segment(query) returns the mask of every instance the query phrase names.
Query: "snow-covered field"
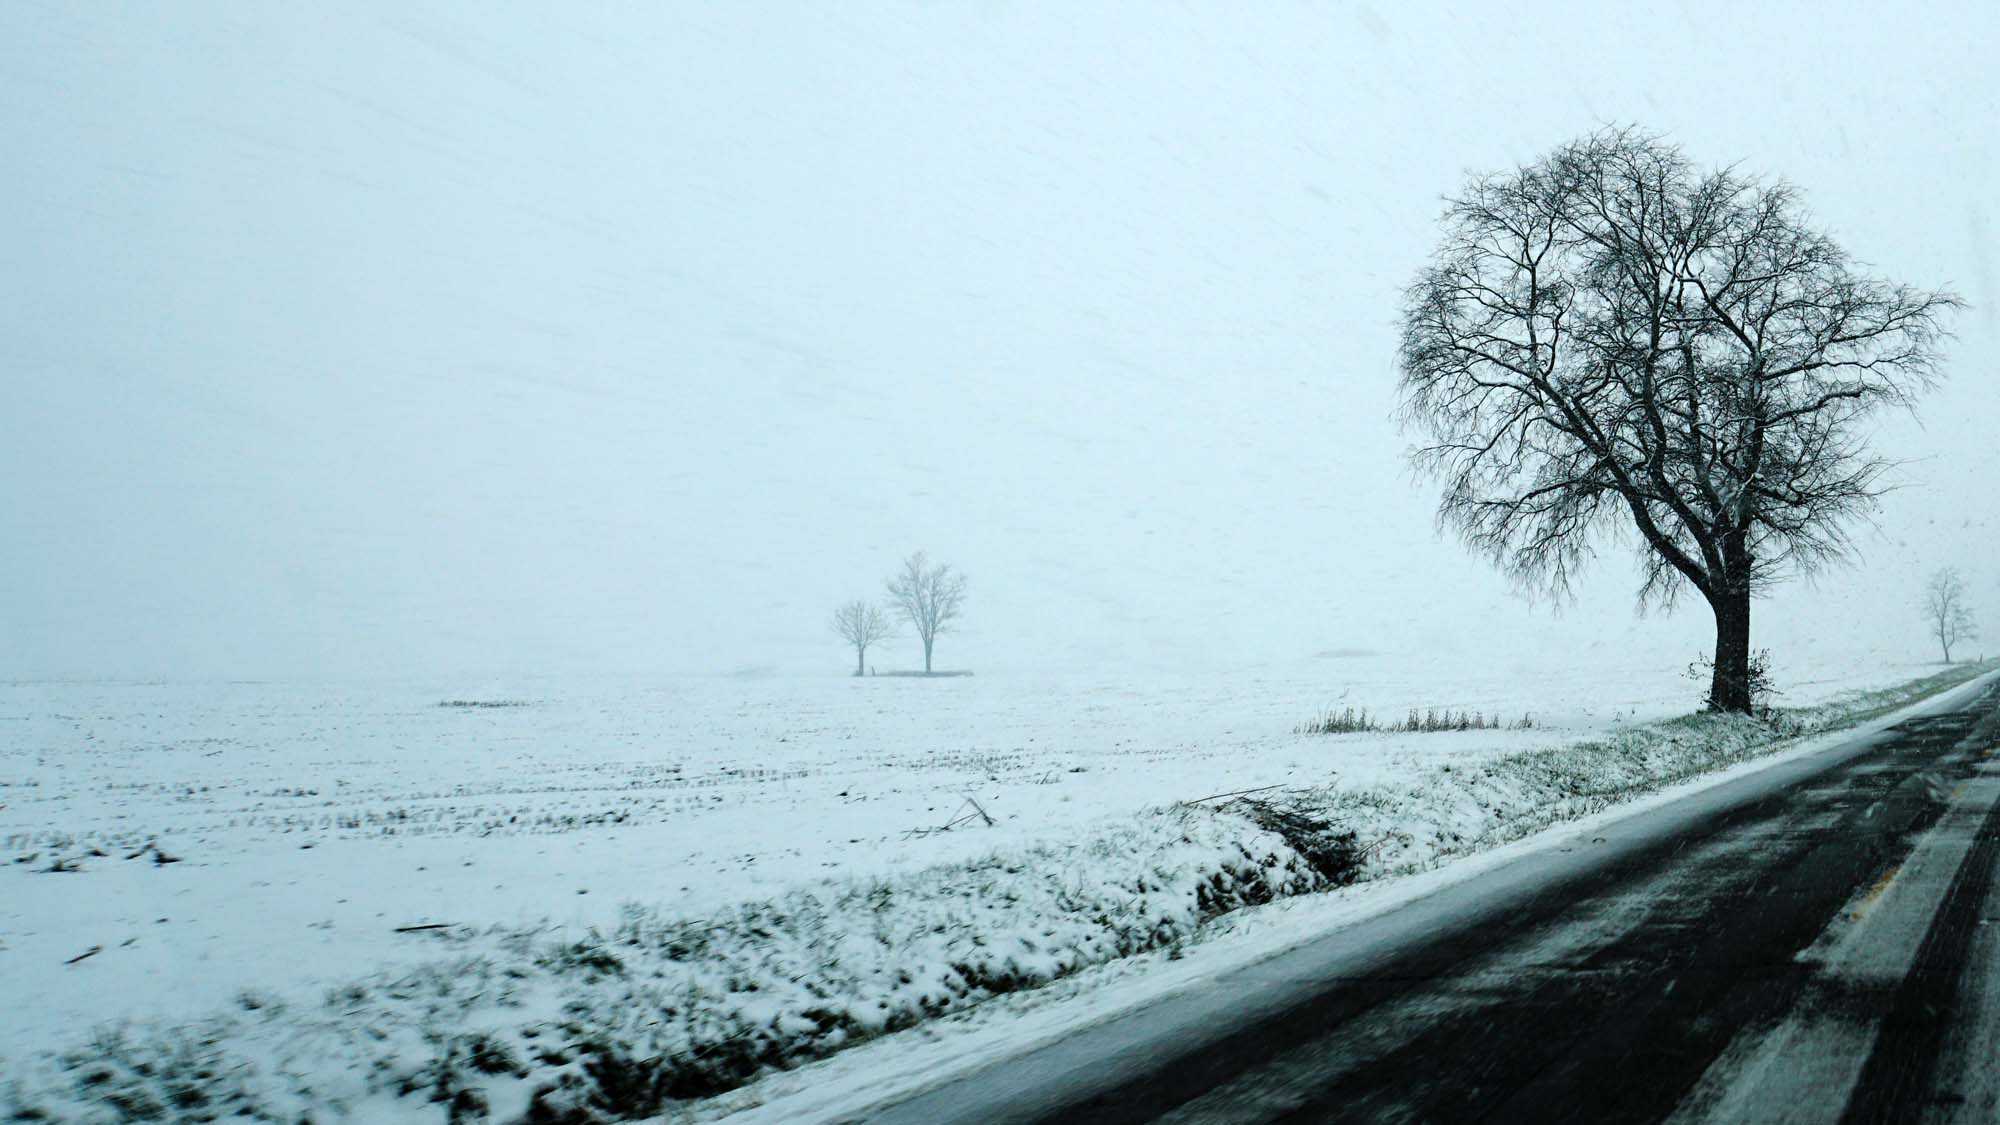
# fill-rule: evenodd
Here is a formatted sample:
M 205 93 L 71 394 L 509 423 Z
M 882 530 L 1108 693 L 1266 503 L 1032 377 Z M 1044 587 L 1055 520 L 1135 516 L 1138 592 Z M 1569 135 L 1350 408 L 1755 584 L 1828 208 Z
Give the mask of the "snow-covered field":
M 1145 808 L 1267 785 L 1358 791 L 1419 784 L 1441 766 L 1472 770 L 1511 753 L 1586 740 L 1687 710 L 1694 689 L 1672 667 L 1442 668 L 1422 660 L 1358 653 L 1216 676 L 987 676 L 949 679 L 737 678 L 492 685 L 0 684 L 0 891 L 0 1060 L 83 1044 L 94 1028 L 129 1019 L 168 1024 L 321 996 L 368 976 L 406 972 L 455 952 L 449 933 L 533 932 L 562 943 L 625 927 L 684 923 L 834 880 L 898 880 L 925 867 L 1089 839 Z M 1474 710 L 1531 728 L 1439 734 L 1299 736 L 1294 727 L 1336 703 L 1398 716 L 1415 706 Z M 1784 702 L 1797 707 L 1917 677 L 1934 666 L 1877 667 L 1791 679 Z

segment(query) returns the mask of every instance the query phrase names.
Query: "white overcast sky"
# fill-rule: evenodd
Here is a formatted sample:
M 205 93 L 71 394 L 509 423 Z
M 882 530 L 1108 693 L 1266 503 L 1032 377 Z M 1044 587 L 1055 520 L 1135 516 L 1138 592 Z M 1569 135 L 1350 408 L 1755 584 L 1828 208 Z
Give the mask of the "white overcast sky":
M 923 546 L 972 576 L 966 633 L 940 645 L 945 666 L 1234 666 L 1334 650 L 1585 653 L 1609 644 L 1685 659 L 1707 643 L 1701 607 L 1635 620 L 1630 554 L 1613 544 L 1572 609 L 1533 606 L 1432 527 L 1433 489 L 1409 478 L 1392 415 L 1396 297 L 1432 243 L 1440 200 L 1469 170 L 1505 167 L 1606 122 L 1663 130 L 1696 157 L 1795 180 L 1824 224 L 1882 273 L 1966 295 L 1948 385 L 1912 420 L 1885 418 L 1881 442 L 1912 462 L 1856 569 L 1764 602 L 1756 641 L 1778 649 L 1921 656 L 1915 577 L 1938 559 L 1966 568 L 1979 606 L 2000 618 L 1994 219 L 1995 6 L 1191 4 L 270 4 L 12 3 L 0 9 L 0 420 L 0 676 L 274 677 L 845 669 L 823 620 L 838 599 L 875 593 L 900 553 Z

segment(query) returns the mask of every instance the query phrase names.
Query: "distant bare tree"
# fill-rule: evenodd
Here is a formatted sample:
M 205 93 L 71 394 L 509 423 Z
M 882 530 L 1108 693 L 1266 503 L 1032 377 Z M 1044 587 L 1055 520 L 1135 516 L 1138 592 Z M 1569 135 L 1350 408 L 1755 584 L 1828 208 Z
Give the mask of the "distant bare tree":
M 1963 581 L 1955 568 L 1946 567 L 1933 572 L 1926 584 L 1922 605 L 1925 620 L 1942 649 L 1945 663 L 1951 664 L 1951 648 L 1960 641 L 1975 639 L 1978 635 L 1976 624 L 1970 610 L 1965 604 Z
M 854 676 L 860 676 L 864 674 L 866 650 L 873 644 L 894 634 L 896 624 L 881 609 L 862 600 L 856 599 L 839 607 L 833 614 L 830 625 L 833 632 L 855 648 L 857 661 Z
M 1725 170 L 1701 171 L 1676 147 L 1627 128 L 1587 135 L 1520 169 L 1473 178 L 1445 210 L 1443 240 L 1405 298 L 1398 360 L 1405 425 L 1428 439 L 1411 457 L 1444 486 L 1438 519 L 1525 586 L 1562 596 L 1604 533 L 1636 536 L 1644 574 L 1640 604 L 1669 603 L 1687 587 L 1699 592 L 1713 610 L 1717 633 L 1708 705 L 1733 713 L 1751 710 L 1750 598 L 1772 580 L 1846 557 L 1850 521 L 1874 507 L 1888 463 L 1867 450 L 1865 418 L 1879 407 L 1904 407 L 1939 377 L 1944 314 L 1961 303 L 1949 292 L 1921 290 L 1863 275 L 1829 236 L 1813 228 L 1794 187 Z
M 931 565 L 923 551 L 917 551 L 905 560 L 902 571 L 888 579 L 887 588 L 892 603 L 914 627 L 923 644 L 925 674 L 931 674 L 934 641 L 937 636 L 950 630 L 950 623 L 960 616 L 966 590 L 966 578 L 946 564 Z

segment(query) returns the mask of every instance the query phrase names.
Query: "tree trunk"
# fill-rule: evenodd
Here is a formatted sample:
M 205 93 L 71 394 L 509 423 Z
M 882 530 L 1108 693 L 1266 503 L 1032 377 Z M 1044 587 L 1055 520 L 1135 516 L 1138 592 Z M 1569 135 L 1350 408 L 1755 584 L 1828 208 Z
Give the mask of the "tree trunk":
M 1753 709 L 1750 660 L 1750 598 L 1747 591 L 1725 592 L 1711 601 L 1716 623 L 1716 642 L 1709 705 L 1715 711 L 1749 714 Z
M 864 668 L 865 646 L 857 645 L 857 662 L 854 676 L 859 677 L 864 674 Z
M 932 674 L 932 654 L 933 640 L 930 638 L 925 638 L 924 643 L 924 658 L 925 662 L 924 669 L 926 676 Z

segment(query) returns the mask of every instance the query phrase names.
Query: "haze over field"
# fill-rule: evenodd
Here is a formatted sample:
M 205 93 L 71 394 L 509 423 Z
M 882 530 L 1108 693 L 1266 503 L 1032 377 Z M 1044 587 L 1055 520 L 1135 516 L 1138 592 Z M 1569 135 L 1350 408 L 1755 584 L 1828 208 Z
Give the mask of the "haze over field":
M 1434 240 L 1440 199 L 1470 169 L 1505 168 L 1608 121 L 1664 131 L 1697 159 L 1792 178 L 1847 249 L 1889 277 L 1963 293 L 1949 382 L 1911 418 L 1884 418 L 1880 448 L 1911 461 L 1856 569 L 1783 590 L 1761 607 L 1755 643 L 1789 649 L 1903 661 L 1929 652 L 1914 606 L 1923 572 L 1948 561 L 1967 571 L 1974 608 L 2000 614 L 1991 483 L 2000 472 L 2000 300 L 1993 217 L 1996 17 L 1990 7 L 1665 6 L 1644 22 L 1593 7 L 1486 15 L 1347 6 L 757 6 L 501 9 L 401 3 L 316 10 L 217 2 L 180 8 L 10 7 L 0 14 L 0 225 L 9 254 L 0 311 L 7 431 L 0 454 L 0 677 L 218 677 L 848 670 L 825 616 L 921 546 L 973 576 L 965 633 L 939 643 L 940 667 L 1226 666 L 1354 649 L 1571 660 L 1598 644 L 1679 662 L 1709 647 L 1707 609 L 1635 621 L 1630 554 L 1609 551 L 1563 615 L 1523 603 L 1490 568 L 1432 530 L 1433 487 L 1409 479 L 1393 417 L 1395 303 Z M 919 663 L 907 635 L 878 664 Z

